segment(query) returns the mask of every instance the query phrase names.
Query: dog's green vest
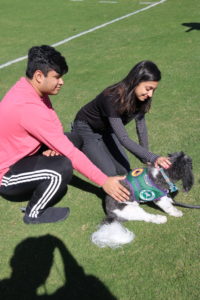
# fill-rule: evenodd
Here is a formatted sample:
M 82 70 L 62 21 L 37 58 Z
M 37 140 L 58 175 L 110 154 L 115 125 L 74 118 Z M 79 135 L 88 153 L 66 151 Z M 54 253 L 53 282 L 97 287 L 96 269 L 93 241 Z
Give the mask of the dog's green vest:
M 130 187 L 131 193 L 131 201 L 144 202 L 158 200 L 162 197 L 167 195 L 168 190 L 162 190 L 155 185 L 152 181 L 148 175 L 147 170 L 147 168 L 137 168 L 128 173 L 126 180 L 128 183 Z

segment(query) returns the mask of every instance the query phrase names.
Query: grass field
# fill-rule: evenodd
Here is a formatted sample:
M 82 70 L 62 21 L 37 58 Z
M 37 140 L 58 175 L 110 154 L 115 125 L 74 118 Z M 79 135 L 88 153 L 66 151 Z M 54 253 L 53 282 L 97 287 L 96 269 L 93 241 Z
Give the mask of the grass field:
M 1 0 L 0 21 L 0 94 L 1 98 L 14 82 L 25 73 L 26 60 L 2 67 L 6 63 L 26 55 L 30 46 L 46 44 L 52 45 L 70 37 L 74 38 L 56 47 L 66 58 L 69 65 L 69 72 L 64 78 L 66 83 L 59 95 L 51 99 L 65 129 L 69 130 L 70 123 L 79 108 L 107 86 L 122 79 L 137 61 L 148 59 L 157 63 L 162 72 L 162 80 L 154 97 L 152 109 L 147 118 L 151 151 L 160 154 L 183 150 L 192 157 L 195 180 L 194 188 L 187 194 L 180 192 L 176 200 L 182 202 L 199 205 L 200 171 L 199 145 L 200 135 L 199 127 L 200 121 L 199 82 L 200 24 L 200 0 L 168 0 L 143 11 L 141 9 L 150 6 L 149 2 L 130 0 L 102 1 L 94 0 L 75 1 L 63 0 L 35 1 L 23 0 Z M 0 259 L 0 292 L 3 287 L 7 289 L 7 299 L 27 300 L 32 299 L 80 299 L 155 300 L 159 299 L 194 300 L 199 299 L 200 245 L 200 211 L 196 209 L 181 209 L 184 213 L 183 218 L 168 217 L 168 222 L 162 225 L 150 224 L 142 222 L 128 222 L 125 226 L 135 233 L 136 237 L 132 244 L 113 250 L 106 248 L 100 249 L 91 243 L 90 236 L 104 215 L 101 204 L 101 192 L 99 188 L 90 183 L 79 174 L 75 173 L 74 179 L 60 205 L 70 207 L 71 215 L 65 222 L 36 226 L 23 225 L 20 209 L 27 202 L 18 202 L 12 203 L 0 197 L 0 222 L 1 226 Z M 132 138 L 136 138 L 134 126 L 130 124 L 127 128 Z M 137 167 L 142 164 L 129 154 L 132 166 Z M 155 208 L 145 207 L 148 212 L 156 212 Z M 134 12 L 138 12 L 121 20 L 117 19 Z M 101 26 L 113 20 L 116 22 Z

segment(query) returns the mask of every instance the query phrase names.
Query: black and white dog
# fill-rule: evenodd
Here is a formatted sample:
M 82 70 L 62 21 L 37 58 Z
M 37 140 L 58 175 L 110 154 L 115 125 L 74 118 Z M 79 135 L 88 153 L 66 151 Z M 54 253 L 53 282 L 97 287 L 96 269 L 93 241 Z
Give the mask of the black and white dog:
M 122 183 L 128 188 L 131 193 L 129 201 L 121 203 L 116 201 L 111 197 L 107 196 L 105 205 L 106 213 L 106 218 L 102 222 L 98 230 L 92 234 L 91 238 L 93 243 L 100 247 L 104 247 L 108 246 L 112 248 L 118 247 L 124 244 L 129 243 L 134 239 L 134 234 L 122 225 L 121 222 L 126 221 L 133 221 L 133 220 L 149 222 L 160 224 L 167 222 L 167 217 L 163 215 L 147 213 L 139 204 L 141 202 L 151 201 L 165 212 L 171 216 L 180 217 L 184 214 L 174 206 L 172 197 L 176 194 L 177 189 L 174 183 L 181 179 L 184 191 L 188 192 L 191 188 L 194 182 L 192 170 L 192 159 L 183 152 L 176 152 L 168 155 L 172 165 L 169 169 L 165 170 L 149 166 L 150 167 L 136 169 L 129 173 L 126 178 Z

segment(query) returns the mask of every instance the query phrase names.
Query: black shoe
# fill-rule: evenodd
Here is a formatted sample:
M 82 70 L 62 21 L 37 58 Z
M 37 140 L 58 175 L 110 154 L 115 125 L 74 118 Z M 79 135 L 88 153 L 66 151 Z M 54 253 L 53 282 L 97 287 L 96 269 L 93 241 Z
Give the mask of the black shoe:
M 35 224 L 48 223 L 52 223 L 56 222 L 61 221 L 67 218 L 69 214 L 70 210 L 69 208 L 65 207 L 66 208 L 58 207 L 50 207 L 46 209 L 45 209 L 43 213 L 36 218 L 33 218 L 29 217 L 25 212 L 25 214 L 23 218 L 24 223 L 29 224 Z

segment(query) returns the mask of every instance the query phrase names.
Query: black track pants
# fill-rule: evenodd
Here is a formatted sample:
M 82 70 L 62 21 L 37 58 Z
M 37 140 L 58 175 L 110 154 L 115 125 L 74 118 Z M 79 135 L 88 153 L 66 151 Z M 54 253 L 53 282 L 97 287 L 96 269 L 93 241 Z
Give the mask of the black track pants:
M 0 194 L 10 200 L 14 198 L 19 200 L 23 195 L 30 194 L 32 195 L 27 207 L 26 212 L 29 217 L 37 218 L 42 211 L 60 201 L 62 197 L 67 191 L 67 185 L 71 180 L 73 171 L 71 161 L 67 158 L 63 156 L 57 156 L 49 157 L 42 155 L 42 151 L 48 149 L 44 145 L 36 155 L 26 157 L 15 163 L 3 177 L 0 187 Z M 81 148 L 82 144 L 82 139 L 78 134 L 74 133 L 64 133 L 77 148 Z
M 31 217 L 36 218 L 46 207 L 52 206 L 60 200 L 67 190 L 67 185 L 71 179 L 73 170 L 72 165 L 69 159 L 63 156 L 59 156 L 47 157 L 41 154 L 23 158 L 12 166 L 11 166 L 9 171 L 3 176 L 2 181 L 0 188 L 0 194 L 5 197 L 14 196 L 19 196 L 28 193 L 33 193 L 27 207 L 26 212 L 30 218 Z

